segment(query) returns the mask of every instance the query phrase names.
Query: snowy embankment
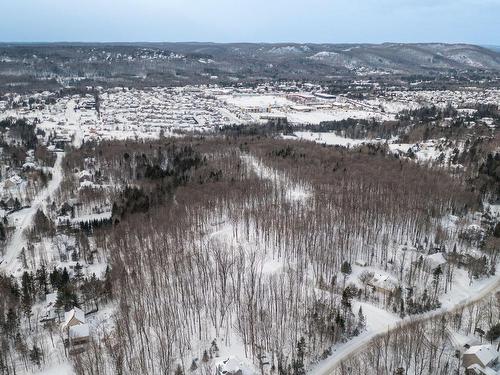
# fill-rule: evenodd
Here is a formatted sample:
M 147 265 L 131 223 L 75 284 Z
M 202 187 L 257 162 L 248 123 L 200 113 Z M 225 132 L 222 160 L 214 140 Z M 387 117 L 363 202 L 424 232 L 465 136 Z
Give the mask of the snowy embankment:
M 19 262 L 18 258 L 22 250 L 26 245 L 25 232 L 32 224 L 33 219 L 37 211 L 46 205 L 46 200 L 52 196 L 59 187 L 63 177 L 62 164 L 64 153 L 57 153 L 57 157 L 53 168 L 52 169 L 52 178 L 49 182 L 46 188 L 42 189 L 33 200 L 30 207 L 19 211 L 18 220 L 15 224 L 15 229 L 5 249 L 3 257 L 3 261 L 0 265 L 0 271 L 4 271 L 8 274 L 14 274 L 20 270 Z
M 477 302 L 496 290 L 500 287 L 500 275 L 496 275 L 490 278 L 479 280 L 464 288 L 462 277 L 458 284 L 442 299 L 443 305 L 441 308 L 419 315 L 408 316 L 403 319 L 398 318 L 384 310 L 378 309 L 369 304 L 361 304 L 363 311 L 367 317 L 367 330 L 359 336 L 340 345 L 334 347 L 333 355 L 314 366 L 309 373 L 313 375 L 327 375 L 333 373 L 335 368 L 345 361 L 359 353 L 370 344 L 372 339 L 379 336 L 416 322 L 424 322 L 446 313 L 451 313 L 473 303 Z M 455 294 L 458 288 L 459 293 Z M 500 266 L 500 262 L 496 267 Z M 358 304 L 354 306 L 358 308 Z

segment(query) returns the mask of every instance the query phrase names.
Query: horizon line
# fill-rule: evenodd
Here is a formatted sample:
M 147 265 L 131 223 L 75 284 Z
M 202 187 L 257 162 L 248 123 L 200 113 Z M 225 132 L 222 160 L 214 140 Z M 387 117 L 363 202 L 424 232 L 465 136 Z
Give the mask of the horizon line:
M 417 42 L 398 42 L 394 41 L 374 42 L 316 42 L 284 41 L 269 42 L 259 41 L 238 41 L 228 42 L 206 41 L 198 41 L 194 40 L 188 41 L 68 41 L 61 40 L 57 41 L 0 41 L 0 45 L 39 45 L 78 44 L 135 44 L 212 44 L 217 45 L 246 44 L 250 45 L 254 44 L 265 45 L 280 45 L 284 44 L 307 45 L 379 45 L 394 44 L 407 45 L 430 44 L 459 45 L 468 45 L 484 47 L 500 47 L 500 44 L 485 43 L 465 42 L 460 41 L 458 42 L 423 41 Z

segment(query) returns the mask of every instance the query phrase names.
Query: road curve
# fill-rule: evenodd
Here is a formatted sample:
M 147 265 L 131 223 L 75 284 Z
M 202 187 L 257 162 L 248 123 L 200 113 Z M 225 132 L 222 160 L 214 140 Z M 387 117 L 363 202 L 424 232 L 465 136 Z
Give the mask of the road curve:
M 41 190 L 33 200 L 30 207 L 23 210 L 24 215 L 19 223 L 17 223 L 16 227 L 5 249 L 3 257 L 3 261 L 0 265 L 0 271 L 3 271 L 8 274 L 15 274 L 19 269 L 19 262 L 18 257 L 22 250 L 26 245 L 26 240 L 24 236 L 25 230 L 31 226 L 35 214 L 38 210 L 43 207 L 47 199 L 52 195 L 53 195 L 60 185 L 63 177 L 62 162 L 64 156 L 64 152 L 58 152 L 57 154 L 55 163 L 51 171 L 53 176 L 45 188 Z
M 475 303 L 489 295 L 497 290 L 500 290 L 500 275 L 496 274 L 493 278 L 492 282 L 487 284 L 485 287 L 472 297 L 466 299 L 447 309 L 442 308 L 435 310 L 416 316 L 407 317 L 389 326 L 385 331 L 374 332 L 368 336 L 366 336 L 355 345 L 348 345 L 345 349 L 341 350 L 328 359 L 321 365 L 313 371 L 313 375 L 329 375 L 333 374 L 335 369 L 342 363 L 360 353 L 375 339 L 388 333 L 416 322 L 424 322 L 438 316 L 454 312 L 471 304 Z

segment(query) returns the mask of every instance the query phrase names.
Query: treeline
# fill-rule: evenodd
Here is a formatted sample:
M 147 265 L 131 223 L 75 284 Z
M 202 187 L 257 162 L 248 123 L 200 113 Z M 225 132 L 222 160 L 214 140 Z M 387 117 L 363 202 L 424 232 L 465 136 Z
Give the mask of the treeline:
M 424 106 L 419 108 L 413 109 L 406 109 L 399 112 L 397 118 L 404 121 L 428 122 L 432 121 L 441 120 L 445 118 L 450 118 L 457 117 L 458 112 L 455 108 L 450 105 L 443 108 L 432 105 L 433 106 Z
M 415 109 L 407 109 L 399 112 L 395 121 L 382 121 L 362 119 L 348 119 L 332 121 L 324 121 L 317 125 L 296 125 L 293 130 L 302 130 L 314 132 L 335 132 L 344 137 L 356 139 L 390 139 L 397 136 L 400 143 L 410 143 L 421 142 L 433 139 L 445 138 L 449 140 L 456 140 L 474 137 L 491 135 L 491 129 L 479 123 L 472 130 L 469 123 L 488 117 L 500 122 L 498 106 L 492 105 L 478 104 L 475 111 L 472 115 L 460 116 L 456 108 L 449 106 L 443 108 L 435 106 L 426 106 Z M 439 125 L 444 121 L 449 121 L 445 126 Z
M 326 121 L 322 122 L 318 125 L 311 125 L 299 126 L 297 129 L 315 132 L 335 132 L 338 134 L 348 138 L 359 139 L 373 139 L 377 138 L 386 139 L 404 134 L 406 129 L 405 126 L 395 121 L 388 121 L 380 122 L 374 119 L 369 120 L 363 119 L 356 119 L 348 118 L 348 119 L 332 121 Z
M 35 129 L 35 124 L 29 123 L 24 119 L 19 119 L 9 118 L 0 121 L 0 129 L 2 132 L 9 131 L 9 135 L 14 138 L 19 140 L 20 144 L 27 149 L 34 149 L 37 144 L 37 139 Z

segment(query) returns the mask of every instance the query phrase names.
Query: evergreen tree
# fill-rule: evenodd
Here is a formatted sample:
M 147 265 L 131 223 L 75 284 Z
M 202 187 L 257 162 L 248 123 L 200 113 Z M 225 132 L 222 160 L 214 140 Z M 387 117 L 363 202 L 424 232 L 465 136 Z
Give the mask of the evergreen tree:
M 103 292 L 106 298 L 106 299 L 111 300 L 113 297 L 113 291 L 112 276 L 110 266 L 109 268 L 109 264 L 106 268 L 105 272 L 104 281 Z
M 490 328 L 486 334 L 486 338 L 492 343 L 492 342 L 500 337 L 500 323 L 497 323 Z
M 47 269 L 46 271 L 45 265 L 42 264 L 41 268 L 37 270 L 36 275 L 36 280 L 39 292 L 43 294 L 47 294 L 48 292 Z
M 79 305 L 79 303 L 77 295 L 74 292 L 72 288 L 68 285 L 64 287 L 63 287 L 58 290 L 56 305 L 57 308 L 62 308 L 67 311 L 71 309 L 76 306 L 77 308 Z
M 0 222 L 0 241 L 5 241 L 6 239 L 6 235 L 4 226 L 2 222 Z
M 190 371 L 196 371 L 198 367 L 195 360 L 193 360 L 191 365 L 190 367 Z
M 33 298 L 33 278 L 31 274 L 27 272 L 24 272 L 22 278 L 22 284 L 21 291 L 22 289 L 21 299 L 21 303 L 23 311 L 25 315 L 28 320 L 30 331 L 31 329 L 31 321 Z
M 366 326 L 366 319 L 363 313 L 361 305 L 358 311 L 358 329 L 360 332 L 364 330 Z
M 83 276 L 83 271 L 82 273 L 83 267 L 78 261 L 74 268 L 75 272 L 75 278 L 79 279 L 80 278 Z
M 30 352 L 30 360 L 39 367 L 41 366 L 41 360 L 42 354 L 40 349 L 39 349 L 35 344 Z
M 11 337 L 14 337 L 17 332 L 19 328 L 19 318 L 17 315 L 15 310 L 11 308 L 10 307 L 7 313 L 7 316 L 5 328 L 6 333 Z
M 344 276 L 344 286 L 345 288 L 345 283 L 347 276 L 351 274 L 352 272 L 352 268 L 350 263 L 346 261 L 342 263 L 341 267 L 341 271 Z
M 306 346 L 304 337 L 301 337 L 297 344 L 297 349 L 296 358 L 294 362 L 293 363 L 293 374 L 296 375 L 305 375 L 305 370 L 304 361 Z

